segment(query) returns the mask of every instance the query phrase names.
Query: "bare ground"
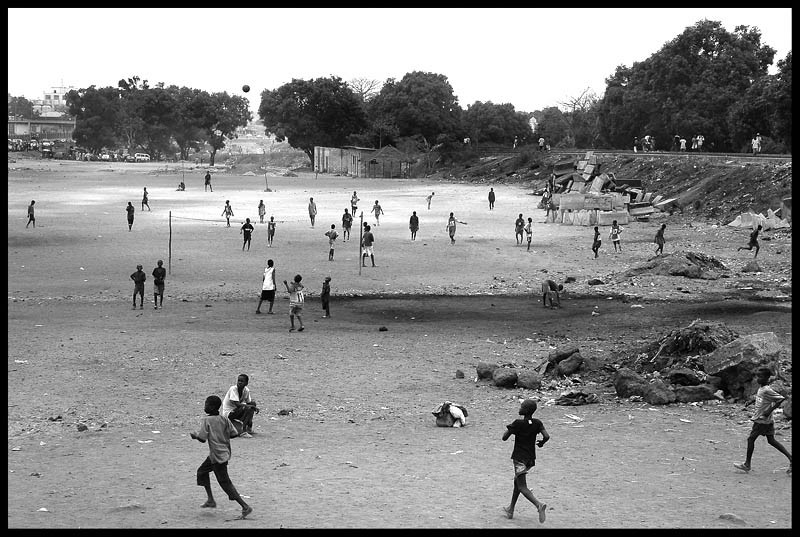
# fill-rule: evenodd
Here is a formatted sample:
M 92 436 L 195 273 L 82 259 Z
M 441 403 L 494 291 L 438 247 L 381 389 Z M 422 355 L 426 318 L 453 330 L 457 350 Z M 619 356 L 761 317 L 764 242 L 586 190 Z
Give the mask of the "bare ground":
M 589 228 L 543 224 L 543 213 L 522 187 L 498 186 L 497 210 L 486 210 L 484 185 L 338 178 L 267 177 L 272 192 L 263 192 L 265 177 L 215 176 L 215 193 L 202 193 L 202 173 L 194 169 L 186 178 L 188 192 L 174 192 L 181 171 L 131 164 L 113 170 L 98 163 L 9 163 L 8 274 L 8 528 L 279 528 L 539 528 L 535 510 L 521 500 L 514 521 L 502 517 L 511 492 L 511 442 L 500 441 L 505 425 L 515 419 L 520 397 L 540 397 L 539 413 L 553 438 L 542 450 L 529 482 L 534 493 L 549 505 L 545 528 L 792 528 L 791 483 L 783 456 L 759 440 L 752 474 L 738 473 L 730 463 L 742 460 L 749 423 L 741 404 L 717 403 L 652 406 L 616 399 L 607 368 L 581 374 L 579 387 L 600 394 L 602 403 L 571 408 L 547 404 L 564 389 L 502 390 L 473 378 L 479 360 L 529 365 L 555 347 L 572 341 L 600 366 L 622 363 L 644 344 L 698 318 L 721 321 L 742 334 L 773 330 L 791 350 L 791 234 L 777 231 L 761 244 L 762 273 L 741 273 L 751 254 L 734 248 L 746 242 L 747 232 L 677 216 L 627 226 L 623 254 L 613 255 L 605 244 L 600 260 L 591 259 Z M 233 439 L 232 480 L 256 510 L 246 521 L 233 521 L 239 510 L 213 483 L 218 509 L 199 509 L 205 495 L 194 474 L 208 447 L 188 438 L 199 422 L 205 396 L 224 393 L 239 372 L 247 372 L 260 408 L 253 439 Z M 357 241 L 341 243 L 331 264 L 323 232 L 336 222 L 354 189 L 366 210 L 377 197 L 387 214 L 376 228 L 376 268 L 357 269 Z M 701 250 L 731 267 L 727 278 L 698 280 L 659 275 L 619 276 L 652 258 L 652 236 L 662 220 L 667 223 L 667 254 Z M 301 272 L 311 293 L 305 312 L 306 332 L 289 334 L 285 293 L 278 293 L 274 315 L 253 315 L 265 258 L 275 258 L 279 281 Z M 170 272 L 164 310 L 130 310 L 131 274 L 140 261 L 147 272 L 169 254 L 169 211 L 173 212 Z M 274 248 L 266 248 L 264 226 L 257 225 L 251 252 L 242 252 L 237 228 L 246 215 L 254 219 L 259 198 L 280 221 Z M 445 398 L 465 404 L 470 414 L 464 429 L 436 428 L 430 412 Z M 559 279 L 574 275 L 561 310 L 543 310 L 536 291 L 543 276 Z M 534 254 L 514 245 L 513 220 L 518 212 L 535 216 Z M 316 293 L 325 274 L 333 277 L 332 319 L 322 319 Z M 451 248 L 443 227 L 450 210 L 464 221 Z M 422 216 L 418 241 L 408 240 L 407 221 L 412 209 Z M 37 199 L 37 230 L 23 228 L 29 199 Z M 308 197 L 313 195 L 321 211 L 313 230 L 304 212 Z M 236 212 L 234 227 L 226 228 L 218 213 L 227 198 Z M 130 199 L 138 209 L 133 232 L 128 232 L 123 208 Z M 778 438 L 791 449 L 791 422 L 778 420 Z M 142 186 L 148 186 L 152 213 L 138 211 Z M 424 208 L 424 195 L 437 191 L 431 211 Z M 591 277 L 606 279 L 606 285 L 588 286 Z M 719 516 L 728 513 L 741 517 L 743 525 Z

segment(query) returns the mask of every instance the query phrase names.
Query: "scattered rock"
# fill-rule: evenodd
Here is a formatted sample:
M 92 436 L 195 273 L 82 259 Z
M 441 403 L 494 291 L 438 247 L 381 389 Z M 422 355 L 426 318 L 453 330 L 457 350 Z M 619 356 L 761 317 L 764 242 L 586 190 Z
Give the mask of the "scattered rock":
M 613 383 L 618 396 L 622 398 L 627 398 L 633 396 L 643 396 L 648 383 L 646 379 L 632 370 L 628 368 L 623 367 L 616 372 Z
M 577 372 L 583 363 L 583 358 L 578 351 L 567 358 L 559 362 L 556 368 L 556 373 L 561 376 L 568 376 Z
M 388 328 L 385 326 L 381 326 L 379 329 L 379 331 L 384 332 L 384 331 L 388 331 Z
M 645 401 L 653 405 L 662 405 L 672 403 L 677 400 L 675 392 L 671 387 L 659 379 L 645 385 L 643 396 Z
M 750 260 L 741 270 L 743 272 L 762 272 L 762 270 L 758 263 L 754 260 Z
M 463 371 L 459 369 L 460 370 L 456 370 L 455 374 L 455 378 L 460 379 L 466 378 L 465 377 L 465 375 Z
M 524 388 L 537 390 L 541 388 L 541 376 L 534 371 L 530 370 L 523 370 L 518 373 L 517 385 Z
M 671 384 L 676 384 L 682 386 L 695 386 L 701 384 L 701 381 L 693 370 L 686 368 L 677 368 L 669 371 L 666 376 Z
M 746 399 L 757 392 L 758 385 L 755 379 L 755 371 L 761 366 L 774 367 L 780 358 L 784 357 L 786 351 L 784 346 L 780 343 L 774 332 L 766 332 L 742 336 L 723 346 L 703 357 L 703 368 L 706 373 L 721 377 L 724 391 L 737 399 Z
M 732 513 L 726 513 L 719 516 L 720 519 L 727 520 L 734 523 L 741 525 L 746 525 L 746 523 L 743 519 L 736 515 Z
M 601 280 L 596 278 L 592 278 L 587 281 L 587 284 L 591 286 L 599 285 L 603 285 L 606 283 L 605 282 Z
M 580 347 L 576 345 L 572 345 L 556 349 L 552 351 L 548 354 L 548 361 L 554 365 L 568 358 L 575 353 L 579 352 Z
M 78 432 L 82 432 L 88 430 L 88 426 L 87 426 L 84 424 L 77 424 L 77 428 Z
M 518 374 L 514 369 L 501 367 L 497 367 L 494 371 L 492 377 L 494 384 L 499 387 L 512 388 L 516 385 L 518 378 Z
M 492 379 L 494 371 L 499 367 L 497 364 L 492 364 L 485 362 L 479 362 L 476 367 L 477 375 L 479 379 Z
M 699 385 L 684 385 L 675 387 L 674 390 L 677 402 L 692 402 L 716 399 L 715 391 L 711 385 L 705 384 L 701 384 Z

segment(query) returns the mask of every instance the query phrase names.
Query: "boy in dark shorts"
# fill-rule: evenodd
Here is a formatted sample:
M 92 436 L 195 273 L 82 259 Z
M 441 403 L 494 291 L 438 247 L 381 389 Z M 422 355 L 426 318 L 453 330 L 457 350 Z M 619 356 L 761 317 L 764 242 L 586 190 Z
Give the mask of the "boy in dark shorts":
M 202 419 L 200 427 L 197 433 L 190 433 L 190 437 L 204 443 L 208 441 L 210 454 L 197 470 L 197 484 L 205 488 L 207 495 L 207 501 L 200 507 L 207 508 L 215 508 L 216 504 L 212 492 L 210 484 L 210 473 L 213 471 L 220 486 L 227 493 L 230 500 L 238 502 L 243 509 L 238 519 L 244 519 L 254 510 L 242 498 L 229 478 L 227 466 L 231 456 L 230 438 L 237 436 L 237 432 L 230 420 L 219 413 L 222 402 L 218 396 L 213 395 L 206 398 L 204 409 L 207 415 Z
M 792 454 L 775 438 L 774 421 L 771 413 L 784 402 L 785 398 L 768 385 L 772 370 L 766 367 L 760 367 L 756 373 L 756 380 L 760 386 L 754 398 L 755 408 L 750 419 L 753 423 L 751 431 L 747 441 L 746 459 L 744 463 L 733 463 L 736 468 L 747 472 L 751 471 L 751 461 L 756 439 L 760 436 L 766 436 L 768 444 L 784 454 L 789 460 L 789 467 L 786 472 L 791 475 L 792 469 Z
M 165 285 L 166 270 L 163 266 L 163 260 L 157 260 L 157 267 L 153 270 L 152 274 L 154 278 L 154 309 L 158 309 L 159 305 L 163 308 L 163 300 Z
M 330 299 L 330 282 L 332 278 L 328 275 L 324 280 L 320 297 L 322 307 L 325 312 L 322 318 L 330 318 L 330 309 L 329 305 Z
M 592 250 L 594 253 L 594 258 L 598 258 L 598 253 L 602 243 L 598 226 L 594 226 L 594 236 L 592 246 Z
M 532 417 L 537 408 L 537 402 L 531 399 L 526 399 L 521 404 L 519 412 L 523 417 L 512 422 L 502 436 L 502 440 L 506 441 L 511 435 L 515 435 L 515 443 L 511 458 L 514 466 L 514 486 L 510 505 L 503 508 L 508 519 L 513 518 L 515 506 L 519 496 L 521 494 L 537 507 L 540 523 L 545 522 L 546 512 L 546 504 L 536 499 L 528 487 L 526 481 L 527 474 L 535 464 L 536 454 L 535 449 L 537 445 L 541 448 L 550 438 L 542 422 Z M 542 439 L 536 442 L 537 434 L 542 434 Z
M 140 309 L 143 309 L 144 295 L 144 289 L 146 278 L 146 274 L 142 271 L 143 266 L 138 263 L 136 272 L 132 273 L 130 277 L 134 282 L 133 303 L 133 309 L 136 309 L 136 298 L 138 294 L 140 297 Z

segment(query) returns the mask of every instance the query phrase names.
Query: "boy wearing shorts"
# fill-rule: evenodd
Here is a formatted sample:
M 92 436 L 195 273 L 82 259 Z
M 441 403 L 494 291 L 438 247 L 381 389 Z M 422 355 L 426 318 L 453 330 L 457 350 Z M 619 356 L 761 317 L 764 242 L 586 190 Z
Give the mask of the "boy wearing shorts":
M 502 440 L 506 441 L 511 435 L 515 435 L 515 441 L 512 456 L 514 471 L 514 486 L 510 505 L 503 508 L 508 519 L 513 518 L 515 506 L 520 493 L 537 507 L 540 524 L 545 522 L 546 512 L 546 504 L 536 499 L 526 484 L 526 476 L 535 464 L 536 454 L 536 446 L 541 447 L 551 438 L 541 421 L 532 417 L 537 408 L 537 402 L 531 399 L 526 399 L 521 404 L 519 412 L 523 417 L 512 422 L 502 436 Z M 539 434 L 543 436 L 537 443 L 536 439 Z
M 775 438 L 774 423 L 772 412 L 784 402 L 785 398 L 768 385 L 771 374 L 770 368 L 760 367 L 756 373 L 756 379 L 760 387 L 755 396 L 755 408 L 750 419 L 753 423 L 752 428 L 747 440 L 746 458 L 744 463 L 733 463 L 736 468 L 747 472 L 751 471 L 751 461 L 756 439 L 760 436 L 765 436 L 769 444 L 786 456 L 789 460 L 789 466 L 786 472 L 791 475 L 792 469 L 792 454 Z
M 300 325 L 298 331 L 302 332 L 304 328 L 301 316 L 304 299 L 303 290 L 304 286 L 300 283 L 302 279 L 301 275 L 297 274 L 291 284 L 284 280 L 284 284 L 289 294 L 290 304 L 290 320 L 291 326 L 289 331 L 291 332 L 295 331 L 294 319 L 296 315 L 299 325 Z
M 206 398 L 204 408 L 207 416 L 202 419 L 199 431 L 190 433 L 190 437 L 203 443 L 208 441 L 209 449 L 209 454 L 197 471 L 197 484 L 205 488 L 207 495 L 207 501 L 200 506 L 204 508 L 216 508 L 216 503 L 213 496 L 210 484 L 210 473 L 213 471 L 220 486 L 227 493 L 230 500 L 238 502 L 243 509 L 238 519 L 245 519 L 253 510 L 240 495 L 228 476 L 227 466 L 231 456 L 230 438 L 237 436 L 237 432 L 230 420 L 219 413 L 222 402 L 218 396 L 213 395 Z

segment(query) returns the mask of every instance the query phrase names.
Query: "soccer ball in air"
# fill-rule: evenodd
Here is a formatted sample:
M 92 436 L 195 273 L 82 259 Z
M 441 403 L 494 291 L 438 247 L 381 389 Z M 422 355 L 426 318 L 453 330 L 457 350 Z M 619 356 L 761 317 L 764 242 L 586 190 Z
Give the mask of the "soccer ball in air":
M 250 91 L 250 86 L 246 84 L 242 86 L 242 91 L 246 93 Z

